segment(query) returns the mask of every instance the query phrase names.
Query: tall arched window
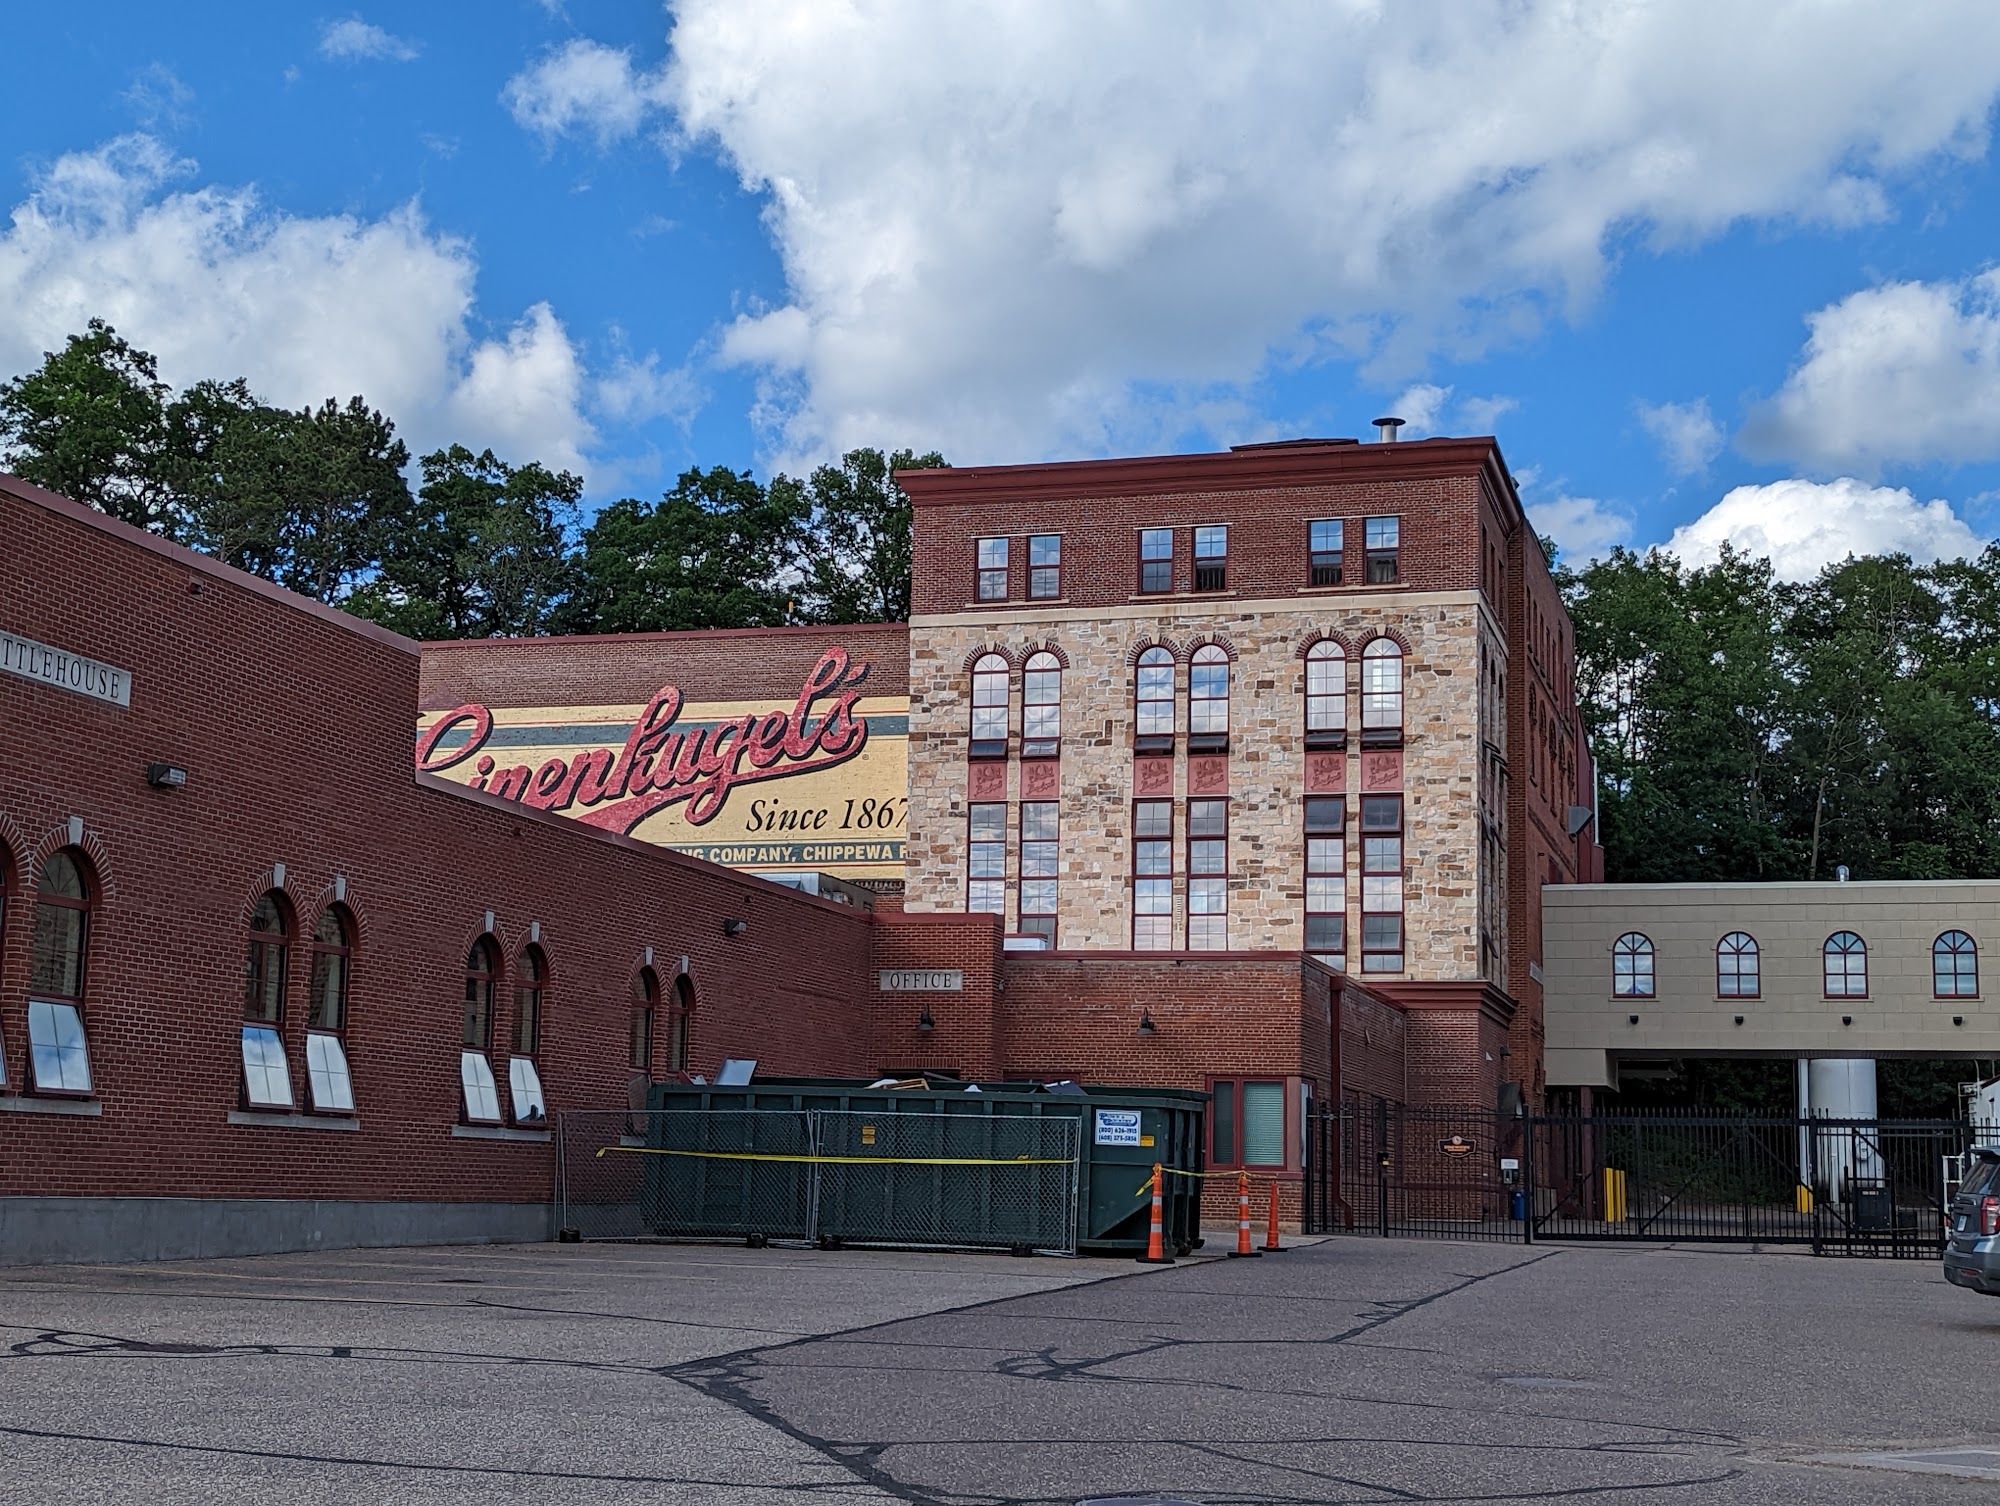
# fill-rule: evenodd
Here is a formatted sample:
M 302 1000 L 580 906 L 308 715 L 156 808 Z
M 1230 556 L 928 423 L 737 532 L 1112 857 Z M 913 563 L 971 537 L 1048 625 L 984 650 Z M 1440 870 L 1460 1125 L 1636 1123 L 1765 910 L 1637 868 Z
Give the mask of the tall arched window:
M 0 845 L 0 955 L 4 957 L 8 901 L 11 893 L 12 867 L 10 854 L 4 845 Z M 8 1077 L 6 1044 L 4 1030 L 0 1030 L 0 1091 L 12 1088 Z
M 1398 746 L 1402 743 L 1404 716 L 1403 677 L 1403 655 L 1400 645 L 1388 638 L 1376 638 L 1366 645 L 1361 655 L 1362 746 Z
M 1053 653 L 1042 651 L 1030 656 L 1024 665 L 1022 758 L 1054 758 L 1059 753 L 1061 733 L 1061 664 Z
M 1865 997 L 1868 993 L 1866 944 L 1855 932 L 1842 930 L 1829 937 L 1823 946 L 1824 992 L 1827 998 Z
M 660 990 L 658 976 L 650 966 L 641 969 L 636 982 L 632 1004 L 630 1051 L 630 1063 L 634 1072 L 651 1076 L 653 1064 L 655 1032 Z
M 668 1052 L 668 1070 L 674 1073 L 684 1073 L 689 1069 L 690 1051 L 691 1017 L 694 1004 L 694 992 L 691 981 L 685 973 L 676 978 L 669 1029 Z
M 1618 937 L 1613 950 L 1613 994 L 1618 997 L 1653 997 L 1655 992 L 1654 947 L 1649 938 L 1639 932 L 1629 932 Z
M 1221 751 L 1226 749 L 1229 729 L 1229 663 L 1226 651 L 1212 643 L 1195 650 L 1190 665 L 1189 751 Z
M 1937 998 L 1968 998 L 1978 996 L 1978 970 L 1976 945 L 1971 937 L 1962 930 L 1948 930 L 1935 939 L 1933 946 L 1934 992 Z
M 1144 650 L 1137 659 L 1135 732 L 1138 739 L 1156 746 L 1163 741 L 1169 750 L 1175 730 L 1175 661 L 1171 651 L 1155 645 Z
M 541 946 L 532 944 L 523 951 L 515 973 L 513 997 L 513 1055 L 509 1058 L 510 1100 L 514 1125 L 537 1128 L 546 1124 L 546 1108 L 536 1059 L 543 1034 L 550 968 Z
M 284 899 L 273 890 L 259 897 L 249 923 L 243 1016 L 240 1037 L 245 1104 L 252 1109 L 290 1110 L 294 1103 L 288 1061 L 279 1028 L 282 1022 L 289 955 L 290 930 Z
M 1009 665 L 1003 655 L 988 653 L 975 660 L 972 672 L 972 706 L 970 756 L 975 759 L 1006 758 L 1009 729 Z
M 1337 748 L 1345 745 L 1347 718 L 1347 659 L 1343 645 L 1331 640 L 1320 640 L 1309 647 L 1306 658 L 1305 714 L 1306 744 L 1308 748 Z
M 1757 998 L 1760 994 L 1760 955 L 1758 943 L 1747 933 L 1738 931 L 1727 934 L 1718 943 L 1716 952 L 1717 990 L 1718 998 Z
M 461 1076 L 465 1117 L 470 1124 L 499 1126 L 501 1119 L 496 1082 L 486 1053 L 490 1045 L 498 966 L 498 950 L 492 936 L 481 936 L 473 945 L 466 959 L 461 1042 Z
M 353 927 L 343 908 L 337 904 L 326 907 L 316 924 L 312 939 L 306 1046 L 310 1104 L 316 1113 L 352 1114 L 354 1110 L 352 1083 L 342 1034 L 346 1027 Z
M 92 1075 L 81 1014 L 92 895 L 84 861 L 72 848 L 52 854 L 40 868 L 30 954 L 29 993 L 30 1082 L 37 1093 L 84 1096 L 92 1091 Z

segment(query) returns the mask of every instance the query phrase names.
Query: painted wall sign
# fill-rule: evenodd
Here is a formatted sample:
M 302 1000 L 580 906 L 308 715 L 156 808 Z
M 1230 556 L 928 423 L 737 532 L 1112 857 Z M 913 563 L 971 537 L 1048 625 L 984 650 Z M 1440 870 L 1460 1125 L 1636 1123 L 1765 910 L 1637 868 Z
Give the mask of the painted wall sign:
M 120 707 L 130 706 L 131 675 L 128 671 L 0 629 L 0 670 Z
M 419 717 L 415 767 L 527 805 L 748 870 L 810 868 L 849 878 L 901 878 L 908 802 L 906 793 L 907 697 L 864 697 L 868 667 L 837 646 L 819 657 L 791 699 L 693 703 L 669 682 L 642 706 L 496 707 L 473 703 Z
M 959 969 L 884 969 L 879 972 L 878 988 L 885 992 L 961 992 L 963 988 L 963 972 Z
M 1094 1110 L 1094 1143 L 1098 1145 L 1137 1146 L 1141 1145 L 1140 1124 L 1140 1111 L 1105 1109 Z

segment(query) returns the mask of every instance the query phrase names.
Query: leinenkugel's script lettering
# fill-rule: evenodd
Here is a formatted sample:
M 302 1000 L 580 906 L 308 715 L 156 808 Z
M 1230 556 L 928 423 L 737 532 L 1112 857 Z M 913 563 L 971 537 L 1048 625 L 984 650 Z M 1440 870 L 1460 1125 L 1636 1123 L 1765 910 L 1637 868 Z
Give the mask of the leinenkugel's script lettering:
M 686 822 L 702 826 L 721 812 L 736 786 L 809 773 L 842 764 L 859 754 L 869 737 L 866 722 L 853 711 L 869 666 L 851 664 L 846 649 L 829 648 L 809 672 L 791 710 L 750 713 L 704 726 L 676 727 L 684 699 L 677 686 L 662 686 L 631 729 L 622 749 L 593 748 L 568 759 L 553 756 L 538 766 L 501 767 L 483 748 L 493 733 L 493 714 L 485 705 L 467 704 L 447 712 L 418 738 L 415 753 L 417 770 L 436 774 L 474 758 L 472 785 L 541 810 L 572 813 L 579 820 L 625 834 L 653 811 L 684 801 Z M 463 729 L 463 745 L 442 746 L 450 735 Z

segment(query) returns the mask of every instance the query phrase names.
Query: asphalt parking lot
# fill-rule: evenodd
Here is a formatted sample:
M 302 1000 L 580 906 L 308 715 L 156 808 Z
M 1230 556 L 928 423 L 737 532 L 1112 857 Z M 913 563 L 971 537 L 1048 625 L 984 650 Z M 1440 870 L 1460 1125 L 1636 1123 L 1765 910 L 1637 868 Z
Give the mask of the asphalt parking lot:
M 1989 1385 L 2000 1369 L 2000 1302 L 1949 1289 L 1933 1266 L 1701 1251 L 1491 1246 L 1342 1239 L 1251 1262 L 1198 1259 L 1170 1267 L 966 1256 L 600 1245 L 357 1252 L 103 1268 L 0 1271 L 0 1492 L 8 1502 L 599 1502 L 1054 1503 L 1155 1491 L 1205 1503 L 1444 1502 L 1918 1502 L 1988 1498 L 2000 1469 L 1984 1482 L 1863 1463 L 1870 1452 L 1921 1448 L 1945 1468 L 2000 1466 L 2000 1455 L 1940 1452 L 2000 1445 Z

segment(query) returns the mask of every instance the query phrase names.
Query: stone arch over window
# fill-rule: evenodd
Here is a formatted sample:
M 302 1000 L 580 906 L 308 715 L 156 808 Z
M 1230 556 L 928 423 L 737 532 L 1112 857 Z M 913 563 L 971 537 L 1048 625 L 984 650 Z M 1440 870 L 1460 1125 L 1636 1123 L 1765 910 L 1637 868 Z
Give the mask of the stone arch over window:
M 1634 998 L 1652 998 L 1655 993 L 1654 946 L 1649 937 L 1635 930 L 1619 936 L 1613 946 L 1613 993 L 1615 997 Z
M 1362 746 L 1395 747 L 1402 744 L 1404 736 L 1404 648 L 1395 638 L 1380 635 L 1364 645 L 1361 658 Z
M 37 868 L 28 980 L 29 1080 L 36 1093 L 77 1097 L 89 1096 L 94 1085 L 84 1021 L 84 995 L 89 982 L 88 955 L 99 890 L 95 869 L 86 853 L 76 846 L 64 846 L 44 856 Z
M 1220 634 L 1209 634 L 1189 641 L 1184 647 L 1182 654 L 1184 662 L 1192 663 L 1204 648 L 1218 649 L 1229 664 L 1238 662 L 1238 653 L 1232 640 Z
M 1022 758 L 1049 758 L 1060 752 L 1062 664 L 1053 652 L 1039 650 L 1028 656 L 1023 667 Z
M 1312 642 L 1304 650 L 1305 677 L 1304 698 L 1306 745 L 1308 749 L 1337 749 L 1345 746 L 1347 723 L 1347 650 L 1339 640 L 1324 636 Z
M 1011 668 L 1008 660 L 1001 653 L 989 652 L 978 657 L 971 667 L 971 712 L 969 756 L 974 759 L 1005 758 L 1007 751 L 1010 715 L 1009 707 Z
M 1868 991 L 1866 943 L 1858 934 L 1848 930 L 1841 930 L 1829 936 L 1823 946 L 1824 995 L 1828 998 L 1850 998 L 1865 997 Z
M 1972 937 L 1963 930 L 1952 929 L 1941 933 L 1934 941 L 1932 950 L 1933 962 L 1934 996 L 1940 998 L 1976 998 L 1979 992 L 1977 947 Z
M 1129 647 L 1126 654 L 1126 663 L 1129 668 L 1136 668 L 1140 660 L 1157 648 L 1164 650 L 1172 661 L 1178 663 L 1181 657 L 1181 650 L 1171 638 L 1162 637 L 1156 640 L 1148 636 L 1142 636 Z
M 1071 668 L 1071 663 L 1063 646 L 1054 640 L 1050 639 L 1037 643 L 1032 642 L 1024 646 L 1016 656 L 1016 660 L 1025 667 L 1029 660 L 1038 655 L 1046 654 L 1054 658 L 1059 669 L 1067 670 Z
M 1723 998 L 1756 998 L 1760 996 L 1761 985 L 1759 945 L 1753 936 L 1743 931 L 1734 931 L 1722 937 L 1717 944 L 1716 955 L 1717 995 Z
M 1189 752 L 1224 752 L 1229 741 L 1230 657 L 1223 647 L 1214 643 L 1208 643 L 1194 649 L 1189 662 Z
M 1010 671 L 1016 666 L 1016 656 L 1003 646 L 995 644 L 977 645 L 966 653 L 961 667 L 965 673 L 971 674 L 980 660 L 988 656 L 998 656 Z

